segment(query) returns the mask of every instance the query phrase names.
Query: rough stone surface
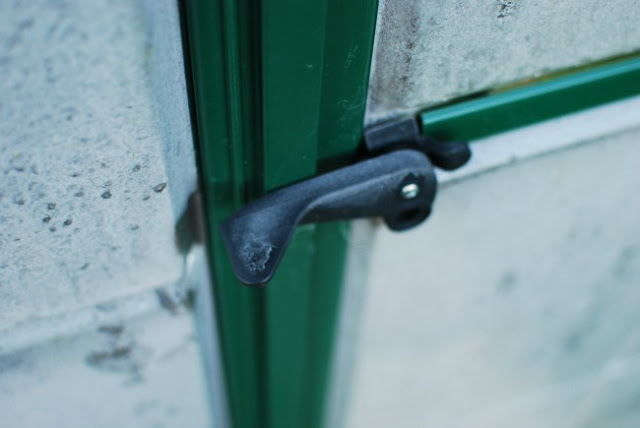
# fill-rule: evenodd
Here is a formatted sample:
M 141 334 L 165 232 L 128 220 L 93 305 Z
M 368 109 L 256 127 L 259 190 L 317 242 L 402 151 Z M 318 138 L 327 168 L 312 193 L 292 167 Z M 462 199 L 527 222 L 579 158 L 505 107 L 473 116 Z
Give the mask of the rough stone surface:
M 374 248 L 359 346 L 348 427 L 494 427 L 498 426 L 539 427 L 638 427 L 640 417 L 637 401 L 640 389 L 640 198 L 636 187 L 640 179 L 640 127 L 565 150 L 521 162 L 441 188 L 430 220 L 407 234 L 395 234 L 381 227 Z
M 178 281 L 182 273 L 184 257 L 174 243 L 175 225 L 197 183 L 185 85 L 177 4 L 172 1 L 43 0 L 30 2 L 0 1 L 0 192 L 0 330 L 12 328 L 16 323 L 39 319 Z
M 444 0 L 413 0 L 403 1 L 381 0 L 379 10 L 366 120 L 370 123 L 398 114 L 409 113 L 468 94 L 486 90 L 502 85 L 640 50 L 640 9 L 636 0 L 566 0 L 507 1 L 485 0 L 460 2 Z
M 205 381 L 190 311 L 180 308 L 175 311 L 162 311 L 131 319 L 117 320 L 96 326 L 92 332 L 44 343 L 7 354 L 0 354 L 0 426 L 32 428 L 55 427 L 75 428 L 152 427 L 184 427 L 203 428 L 210 427 Z
M 44 0 L 0 2 L 0 427 L 192 427 L 227 426 L 212 308 L 200 301 L 194 315 L 204 326 L 195 330 L 192 294 L 205 291 L 203 299 L 210 299 L 203 247 L 177 248 L 176 226 L 186 209 L 189 197 L 196 189 L 196 172 L 185 81 L 178 9 L 175 0 Z M 200 354 L 206 354 L 206 369 Z

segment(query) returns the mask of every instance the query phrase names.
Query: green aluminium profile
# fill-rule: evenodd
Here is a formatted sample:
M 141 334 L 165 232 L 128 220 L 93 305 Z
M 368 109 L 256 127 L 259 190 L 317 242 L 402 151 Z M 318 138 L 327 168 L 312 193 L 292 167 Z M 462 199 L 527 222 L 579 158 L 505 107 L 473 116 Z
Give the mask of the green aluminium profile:
M 264 0 L 263 5 L 263 86 L 265 190 L 269 190 L 315 175 L 319 163 L 355 153 L 361 139 L 378 0 L 367 0 L 302 2 L 291 0 Z M 323 427 L 322 419 L 335 332 L 335 328 L 349 228 L 346 222 L 329 223 L 299 227 L 275 278 L 267 287 L 265 299 L 266 323 L 267 391 L 269 427 Z
M 420 114 L 423 134 L 446 140 L 473 140 L 513 129 L 635 95 L 640 94 L 640 58 L 637 57 L 595 67 L 586 70 L 576 72 L 549 80 L 502 92 L 487 95 L 483 97 L 442 107 L 436 107 Z
M 250 289 L 236 281 L 218 229 L 219 224 L 239 207 L 263 193 L 315 175 L 324 166 L 344 162 L 355 153 L 361 139 L 378 0 L 328 0 L 312 2 L 285 0 L 184 0 L 183 11 L 191 77 L 200 172 L 205 205 L 208 246 L 232 427 L 239 428 L 322 427 L 349 226 L 346 222 L 299 226 L 273 280 L 263 289 Z
M 215 309 L 217 318 L 230 417 L 234 427 L 259 427 L 266 414 L 263 397 L 265 388 L 261 356 L 264 352 L 263 333 L 263 295 L 262 290 L 250 290 L 238 282 L 229 263 L 224 256 L 225 246 L 217 230 L 217 225 L 245 203 L 262 192 L 261 131 L 260 109 L 252 107 L 261 103 L 259 34 L 252 35 L 252 28 L 260 18 L 252 8 L 256 5 L 249 1 L 233 1 L 185 0 L 182 5 L 188 60 L 187 69 L 191 81 L 197 153 L 206 220 L 208 254 L 214 283 Z

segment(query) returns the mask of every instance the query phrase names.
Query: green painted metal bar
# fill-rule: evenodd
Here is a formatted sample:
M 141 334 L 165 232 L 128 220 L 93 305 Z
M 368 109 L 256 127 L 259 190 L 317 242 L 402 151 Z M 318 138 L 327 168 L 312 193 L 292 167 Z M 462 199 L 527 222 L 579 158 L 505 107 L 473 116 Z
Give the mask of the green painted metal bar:
M 324 37 L 326 21 L 326 2 L 298 2 L 294 0 L 265 0 L 263 4 L 263 82 L 265 166 L 265 190 L 270 190 L 315 175 L 318 150 L 318 126 L 324 54 Z M 332 248 L 316 247 L 314 240 L 315 226 L 299 227 L 290 245 L 277 274 L 266 289 L 266 337 L 267 379 L 268 427 L 289 427 L 306 426 L 304 411 L 306 395 L 310 337 L 307 315 L 312 308 L 311 295 L 314 280 L 312 276 L 314 264 L 322 264 L 327 254 L 314 254 L 315 251 L 331 251 Z M 291 15 L 295 10 L 295 17 L 283 18 Z M 341 268 L 339 259 L 336 268 Z
M 324 45 L 325 49 L 319 125 L 318 161 L 322 164 L 335 167 L 351 160 L 361 142 L 377 13 L 378 0 L 330 0 L 327 9 L 327 29 Z M 325 265 L 316 265 L 312 274 L 313 282 L 310 297 L 313 304 L 308 315 L 309 328 L 313 338 L 309 346 L 308 384 L 306 417 L 307 423 L 301 426 L 323 427 L 329 376 L 334 348 L 343 270 L 331 269 L 332 259 Z M 349 234 L 349 223 L 342 222 L 333 224 L 320 224 L 316 226 L 315 239 L 319 247 L 333 249 L 332 260 L 340 260 L 341 267 L 346 257 L 346 244 Z
M 265 176 L 267 190 L 315 175 L 318 163 L 330 158 L 354 153 L 361 137 L 375 22 L 377 1 L 367 0 L 341 2 L 336 0 L 302 3 L 291 0 L 265 0 L 263 18 L 265 150 Z M 330 362 L 348 231 L 348 224 L 335 223 L 322 225 L 309 225 L 299 228 L 275 277 L 266 290 L 266 321 L 268 426 L 273 427 L 321 427 Z
M 303 3 L 286 0 L 185 0 L 184 7 L 193 85 L 195 116 L 202 182 L 207 215 L 208 241 L 231 417 L 234 427 L 312 428 L 321 426 L 331 358 L 348 232 L 348 223 L 303 226 L 297 231 L 273 280 L 265 289 L 249 289 L 236 282 L 218 231 L 219 223 L 241 205 L 267 191 L 315 175 L 319 165 L 346 161 L 355 152 L 361 137 L 378 0 L 327 0 Z
M 262 192 L 261 110 L 253 107 L 261 103 L 260 58 L 259 33 L 251 33 L 259 19 L 257 1 L 207 0 L 190 0 L 183 3 L 187 33 L 195 109 L 196 132 L 202 187 L 207 218 L 209 258 L 215 284 L 214 292 L 231 418 L 234 427 L 262 427 L 266 418 L 264 369 L 262 365 L 264 346 L 262 330 L 263 320 L 263 291 L 249 289 L 237 281 L 229 261 L 224 255 L 225 248 L 217 229 L 218 224 L 250 199 Z
M 488 95 L 480 98 L 426 111 L 420 114 L 423 134 L 446 140 L 450 139 L 473 140 L 570 113 L 634 95 L 640 94 L 640 58 L 634 58 L 599 66 L 583 71 L 579 71 L 547 81 Z

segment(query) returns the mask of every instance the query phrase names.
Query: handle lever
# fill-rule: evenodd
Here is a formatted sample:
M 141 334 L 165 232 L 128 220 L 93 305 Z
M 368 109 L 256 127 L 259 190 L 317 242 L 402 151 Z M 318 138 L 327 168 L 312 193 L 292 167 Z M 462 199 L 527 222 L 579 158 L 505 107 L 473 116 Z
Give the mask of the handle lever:
M 350 219 L 365 217 L 382 216 L 389 227 L 394 230 L 408 229 L 422 222 L 429 214 L 436 191 L 437 183 L 433 167 L 426 155 L 415 150 L 398 150 L 291 185 L 266 195 L 243 208 L 223 222 L 220 229 L 235 271 L 240 280 L 250 286 L 262 286 L 271 279 L 298 224 Z
M 417 123 L 411 117 L 377 125 L 365 130 L 364 140 L 368 154 L 377 156 L 354 164 L 289 186 L 266 195 L 242 208 L 222 223 L 220 229 L 236 274 L 241 281 L 250 286 L 262 286 L 271 279 L 298 224 L 381 216 L 392 230 L 403 230 L 416 226 L 428 217 L 436 193 L 437 183 L 432 164 L 447 170 L 458 168 L 469 160 L 471 151 L 465 142 L 442 142 L 420 135 Z
M 375 125 L 366 129 L 364 135 L 365 146 L 369 154 L 378 154 L 404 148 L 418 150 L 426 154 L 435 166 L 447 170 L 454 170 L 465 164 L 471 158 L 471 152 L 467 142 L 451 141 L 442 142 L 430 137 L 421 135 L 416 121 L 412 117 L 390 121 Z

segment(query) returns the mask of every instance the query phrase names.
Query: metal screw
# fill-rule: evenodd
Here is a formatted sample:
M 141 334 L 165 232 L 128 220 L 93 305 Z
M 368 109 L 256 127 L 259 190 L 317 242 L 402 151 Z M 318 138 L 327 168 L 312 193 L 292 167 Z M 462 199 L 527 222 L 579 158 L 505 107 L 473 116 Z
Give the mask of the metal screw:
M 416 197 L 419 193 L 420 189 L 418 185 L 415 183 L 411 183 L 404 186 L 403 186 L 401 190 L 401 194 L 404 199 L 412 199 Z

